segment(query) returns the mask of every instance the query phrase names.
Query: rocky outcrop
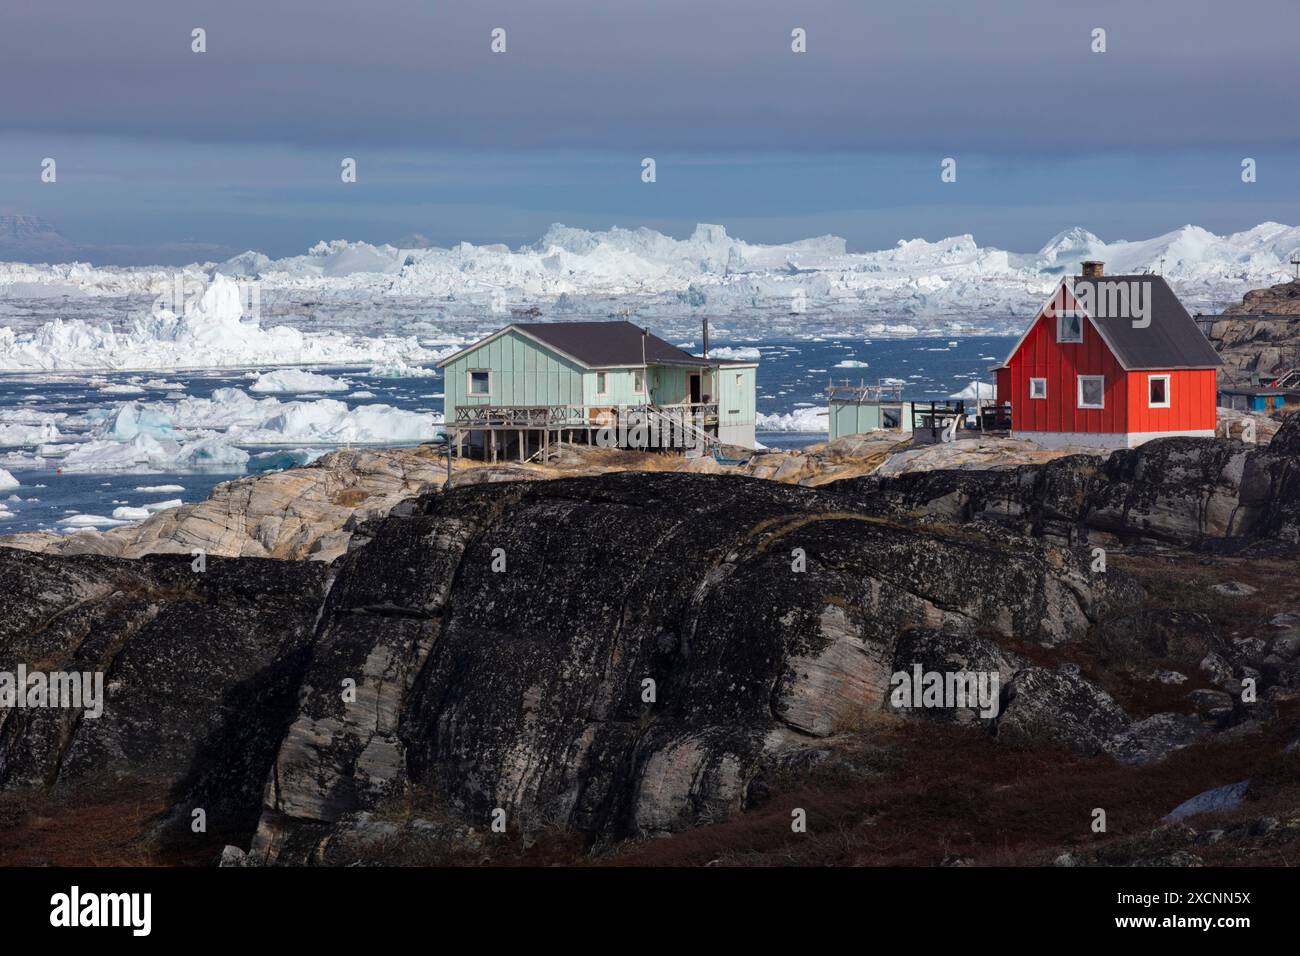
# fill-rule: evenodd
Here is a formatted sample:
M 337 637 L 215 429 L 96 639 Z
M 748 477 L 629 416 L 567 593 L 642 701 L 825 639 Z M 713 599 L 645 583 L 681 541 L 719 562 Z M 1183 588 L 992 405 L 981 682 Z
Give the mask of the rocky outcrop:
M 568 826 L 606 837 L 673 829 L 732 813 L 744 806 L 749 786 L 783 752 L 882 716 L 900 635 L 912 627 L 974 629 L 1053 644 L 1077 639 L 1126 586 L 1089 580 L 1078 555 L 1019 541 L 1012 547 L 910 530 L 847 508 L 837 496 L 757 481 L 672 475 L 624 475 L 609 478 L 466 488 L 361 528 L 331 593 L 303 704 L 277 759 L 252 857 L 263 862 L 311 860 L 331 826 L 351 813 L 376 811 L 404 785 L 439 785 L 469 816 L 486 824 L 495 809 L 529 827 Z M 350 677 L 358 683 L 356 702 L 345 702 L 339 690 Z
M 386 512 L 403 499 L 442 484 L 445 462 L 436 458 L 431 448 L 397 449 L 358 448 L 336 451 L 304 467 L 241 478 L 218 485 L 207 500 L 163 511 L 140 523 L 104 531 L 88 531 L 67 535 L 31 533 L 0 538 L 0 544 L 47 553 L 70 554 L 97 554 L 134 558 L 149 554 L 190 554 L 197 549 L 215 556 L 332 560 L 344 552 L 350 535 L 349 522 Z
M 1208 337 L 1225 361 L 1225 373 L 1230 378 L 1245 381 L 1250 372 L 1266 374 L 1280 372 L 1300 364 L 1300 281 L 1294 280 L 1264 289 L 1253 290 L 1245 294 L 1242 303 L 1231 307 L 1209 327 Z M 1296 317 L 1291 320 L 1255 317 L 1264 315 Z
M 245 477 L 217 485 L 207 500 L 165 510 L 138 523 L 105 530 L 84 529 L 75 533 L 31 532 L 0 536 L 0 545 L 51 554 L 97 554 L 133 558 L 148 554 L 189 554 L 197 550 L 213 555 L 332 561 L 344 552 L 356 524 L 385 513 L 405 498 L 443 486 L 446 463 L 432 446 L 412 448 L 341 449 L 303 467 Z M 505 481 L 525 481 L 640 471 L 756 477 L 789 484 L 820 485 L 835 480 L 872 474 L 885 463 L 885 471 L 901 473 L 946 468 L 981 468 L 1050 461 L 1064 452 L 1043 450 L 1029 442 L 993 439 L 908 449 L 896 431 L 848 437 L 813 448 L 756 454 L 740 465 L 722 466 L 711 455 L 694 459 L 583 446 L 566 446 L 558 459 L 547 464 L 456 460 L 454 484 L 462 486 Z
M 887 704 L 891 674 L 907 666 L 993 668 L 1006 678 L 1018 664 L 998 642 L 1029 641 L 1048 648 L 1079 641 L 1095 622 L 1136 599 L 1136 589 L 1123 575 L 1091 576 L 1086 555 L 999 532 L 984 537 L 915 528 L 870 514 L 839 495 L 763 481 L 706 476 L 629 474 L 601 478 L 472 486 L 412 500 L 357 528 L 340 564 L 211 558 L 201 572 L 185 557 L 45 556 L 0 549 L 0 585 L 14 610 L 5 625 L 2 664 L 82 665 L 105 673 L 109 700 L 98 720 L 11 711 L 0 731 L 0 786 L 74 788 L 107 774 L 129 774 L 167 788 L 178 833 L 195 808 L 244 830 L 252 862 L 327 862 L 412 790 L 440 792 L 468 828 L 484 828 L 499 809 L 515 830 L 569 827 L 600 839 L 676 830 L 738 812 L 762 790 L 765 776 L 817 742 L 900 718 Z
M 1219 483 L 1241 446 L 1213 440 L 1202 446 L 1175 444 L 1142 462 L 1072 458 L 1035 469 L 877 478 L 873 495 L 852 481 L 824 489 L 721 476 L 637 473 L 541 482 L 481 483 L 411 498 L 349 529 L 348 552 L 335 563 L 210 558 L 200 571 L 185 557 L 46 556 L 0 549 L 0 587 L 10 612 L 0 626 L 0 668 L 82 665 L 104 673 L 109 696 L 103 717 L 92 719 L 65 712 L 8 711 L 0 728 L 0 788 L 80 792 L 115 774 L 151 781 L 168 795 L 159 834 L 181 841 L 195 809 L 222 825 L 227 864 L 347 863 L 385 841 L 470 846 L 496 822 L 521 835 L 573 830 L 596 842 L 675 832 L 757 807 L 782 776 L 823 760 L 846 740 L 873 741 L 900 727 L 934 726 L 1012 748 L 1049 746 L 1136 766 L 1159 761 L 1220 729 L 1233 734 L 1267 711 L 1247 712 L 1228 694 L 1234 680 L 1253 672 L 1266 691 L 1294 674 L 1293 622 L 1282 612 L 1266 641 L 1229 641 L 1213 621 L 1144 606 L 1141 588 L 1117 566 L 1098 574 L 1088 548 L 1068 546 L 1093 511 L 1126 513 L 1117 505 L 1181 500 L 1169 488 Z M 1077 665 L 1044 661 L 1099 652 L 1124 658 L 1132 676 L 1169 665 L 1202 675 L 1181 712 L 1130 711 Z M 899 672 L 996 676 L 997 704 L 991 711 L 945 699 L 904 708 L 892 694 Z M 1251 526 L 1258 544 L 1277 509 L 1275 484 L 1289 475 L 1286 454 L 1247 450 L 1270 484 Z M 399 811 L 418 798 L 442 808 L 425 818 Z M 1197 446 L 1210 449 L 1197 461 L 1168 456 Z
M 1155 440 L 1102 459 L 1085 455 L 1068 456 L 1042 465 L 983 471 L 945 470 L 898 478 L 876 476 L 833 483 L 827 487 L 857 501 L 873 513 L 995 525 L 1064 542 L 1117 543 L 1149 542 L 1190 546 L 1207 545 L 1244 547 L 1262 540 L 1293 546 L 1300 541 L 1300 416 L 1292 416 L 1264 448 L 1224 439 L 1171 438 Z
M 132 562 L 88 556 L 56 558 L 0 548 L 0 589 L 8 609 L 0 623 L 0 671 L 13 676 L 21 665 L 29 672 L 100 673 L 103 681 L 102 715 L 87 717 L 85 709 L 0 707 L 0 788 L 49 787 L 57 793 L 109 786 L 114 779 L 147 780 L 169 795 L 179 812 L 201 806 L 215 826 L 248 827 L 255 820 L 262 784 L 282 738 L 307 659 L 324 590 L 326 570 L 322 565 L 212 558 L 198 571 L 188 558 L 154 557 Z

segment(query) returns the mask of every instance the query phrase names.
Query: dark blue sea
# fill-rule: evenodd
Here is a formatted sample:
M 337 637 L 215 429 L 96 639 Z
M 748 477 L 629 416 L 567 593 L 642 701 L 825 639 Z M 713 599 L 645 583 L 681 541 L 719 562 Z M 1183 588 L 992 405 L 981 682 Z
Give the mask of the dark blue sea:
M 714 342 L 715 349 L 758 349 L 760 356 L 757 375 L 758 442 L 772 448 L 803 447 L 826 439 L 825 390 L 828 383 L 873 384 L 886 378 L 902 381 L 905 400 L 943 399 L 976 379 L 992 382 L 990 367 L 1003 359 L 1015 340 L 1004 336 L 961 339 L 929 338 L 866 341 L 847 337 L 807 341 Z M 58 522 L 76 514 L 108 516 L 118 507 L 139 507 L 167 500 L 203 500 L 216 484 L 246 473 L 290 466 L 303 458 L 303 452 L 320 453 L 330 448 L 295 445 L 291 448 L 247 448 L 254 457 L 244 472 L 137 473 L 60 473 L 55 458 L 44 468 L 3 465 L 22 485 L 0 491 L 0 504 L 10 517 L 0 517 L 0 533 L 63 528 Z M 133 397 L 101 393 L 103 381 L 120 384 L 143 377 L 136 373 L 95 373 L 76 373 L 52 373 L 35 376 L 0 375 L 0 423 L 13 420 L 18 409 L 29 408 L 81 416 L 96 409 L 111 410 Z M 276 395 L 282 401 L 340 400 L 352 407 L 365 404 L 387 404 L 411 411 L 442 413 L 442 377 L 376 378 L 357 368 L 321 368 L 312 370 L 349 379 L 355 392 L 370 392 L 371 397 L 353 398 L 348 391 L 321 395 Z M 149 372 L 143 378 L 160 377 L 181 387 L 172 391 L 205 399 L 220 387 L 247 388 L 251 381 L 244 369 L 201 372 Z M 153 391 L 137 398 L 143 402 L 163 399 L 163 392 Z M 184 490 L 156 492 L 137 489 L 178 485 Z M 0 454 L 23 451 L 9 447 Z

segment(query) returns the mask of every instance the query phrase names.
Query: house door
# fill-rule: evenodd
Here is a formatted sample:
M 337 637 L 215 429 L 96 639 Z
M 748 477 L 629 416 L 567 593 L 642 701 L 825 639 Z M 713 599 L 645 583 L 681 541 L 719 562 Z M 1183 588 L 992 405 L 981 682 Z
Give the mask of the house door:
M 689 401 L 692 403 L 700 403 L 702 394 L 701 377 L 700 373 L 694 373 L 690 375 L 690 392 Z

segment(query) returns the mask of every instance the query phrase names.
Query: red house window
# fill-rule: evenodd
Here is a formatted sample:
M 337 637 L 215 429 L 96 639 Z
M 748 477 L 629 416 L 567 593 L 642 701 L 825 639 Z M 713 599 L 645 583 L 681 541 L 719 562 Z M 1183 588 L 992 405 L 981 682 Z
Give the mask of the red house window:
M 1169 408 L 1171 404 L 1170 399 L 1170 375 L 1152 375 L 1148 377 L 1148 408 Z
M 1078 310 L 1062 311 L 1057 318 L 1057 343 L 1081 343 L 1083 336 L 1082 313 Z
M 1094 375 L 1078 375 L 1078 391 L 1077 404 L 1080 409 L 1099 409 L 1104 408 L 1104 376 Z

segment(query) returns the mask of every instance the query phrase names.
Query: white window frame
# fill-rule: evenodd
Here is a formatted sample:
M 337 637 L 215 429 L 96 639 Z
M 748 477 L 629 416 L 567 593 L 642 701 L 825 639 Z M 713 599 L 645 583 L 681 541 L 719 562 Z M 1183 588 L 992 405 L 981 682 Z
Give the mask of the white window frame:
M 1031 377 L 1029 380 L 1029 398 L 1033 400 L 1045 400 L 1047 397 L 1047 379 L 1044 377 Z M 1035 394 L 1035 387 L 1036 383 L 1041 383 L 1041 394 Z
M 1155 374 L 1147 376 L 1148 390 L 1148 407 L 1166 409 L 1171 407 L 1171 384 L 1172 376 L 1169 374 Z M 1158 379 L 1163 379 L 1165 383 L 1164 390 L 1165 398 L 1164 402 L 1160 403 L 1152 402 L 1151 397 L 1151 383 Z
M 1066 311 L 1056 316 L 1057 327 L 1056 332 L 1056 340 L 1058 344 L 1081 344 L 1083 340 L 1084 320 L 1084 314 L 1080 311 L 1072 312 Z M 1078 322 L 1078 337 L 1067 337 L 1063 334 L 1064 322 L 1076 318 Z
M 608 373 L 604 371 L 597 371 L 595 374 L 595 383 L 594 387 L 596 397 L 607 397 L 609 393 L 608 390 Z
M 1077 407 L 1080 409 L 1104 409 L 1105 405 L 1105 398 L 1104 394 L 1105 384 L 1105 375 L 1077 375 Z M 1089 404 L 1084 402 L 1084 382 L 1094 380 L 1100 383 L 1101 389 L 1101 402 L 1098 404 Z
M 493 373 L 491 368 L 466 368 L 466 396 L 472 398 L 492 396 Z M 478 392 L 473 389 L 473 377 L 475 373 L 485 373 L 487 376 L 487 392 Z
M 646 381 L 645 370 L 638 368 L 632 370 L 633 380 L 633 394 L 644 394 L 646 390 L 645 387 Z

